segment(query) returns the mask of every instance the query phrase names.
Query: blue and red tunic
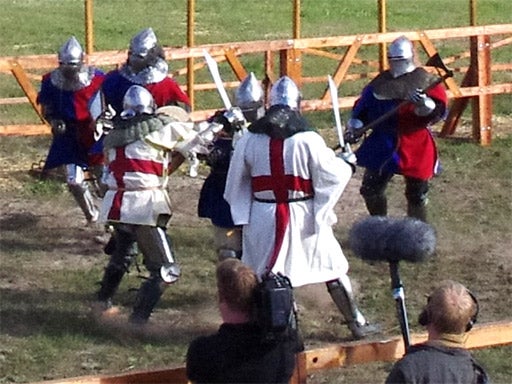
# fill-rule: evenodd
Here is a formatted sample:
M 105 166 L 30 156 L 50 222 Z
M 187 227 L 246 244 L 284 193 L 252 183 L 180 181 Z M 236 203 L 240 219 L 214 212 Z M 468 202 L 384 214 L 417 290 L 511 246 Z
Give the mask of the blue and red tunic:
M 181 102 L 190 107 L 190 100 L 186 93 L 180 87 L 176 81 L 166 76 L 164 79 L 158 82 L 146 84 L 142 85 L 151 93 L 158 108 L 177 102 Z M 119 70 L 113 70 L 107 74 L 104 82 L 102 88 L 106 103 L 111 105 L 118 114 L 123 111 L 123 99 L 126 92 L 131 86 L 136 84 L 123 76 Z
M 96 69 L 89 85 L 77 90 L 62 90 L 51 81 L 51 72 L 44 75 L 42 80 L 41 87 L 37 100 L 48 113 L 47 119 L 56 119 L 64 121 L 66 125 L 65 133 L 54 136 L 45 164 L 45 169 L 49 169 L 66 164 L 76 164 L 85 167 L 102 163 L 103 159 L 101 154 L 91 153 L 95 143 L 94 136 L 94 121 L 90 111 L 90 105 L 91 101 L 100 88 L 105 76 L 103 72 Z
M 444 87 L 440 83 L 426 92 L 436 103 L 437 107 L 435 113 L 424 117 L 416 115 L 414 111 L 415 105 L 410 103 L 401 106 L 396 113 L 386 120 L 375 126 L 372 132 L 356 151 L 358 165 L 377 172 L 398 174 L 422 180 L 428 180 L 434 176 L 438 163 L 437 149 L 429 125 L 439 120 L 446 110 L 447 98 Z M 383 98 L 376 92 L 373 81 L 364 88 L 360 97 L 355 103 L 351 117 L 359 119 L 366 125 L 370 123 L 391 110 L 396 108 L 403 102 L 404 98 Z M 390 80 L 388 86 L 392 87 L 394 83 Z

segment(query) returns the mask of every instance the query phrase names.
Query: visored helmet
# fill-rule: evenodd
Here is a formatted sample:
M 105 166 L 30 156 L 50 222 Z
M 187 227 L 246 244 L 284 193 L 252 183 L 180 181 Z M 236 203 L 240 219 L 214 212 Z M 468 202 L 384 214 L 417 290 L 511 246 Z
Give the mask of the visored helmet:
M 416 67 L 414 60 L 414 48 L 412 43 L 406 36 L 401 36 L 393 41 L 389 46 L 387 55 L 392 76 L 396 78 L 406 73 L 412 72 Z
M 269 99 L 270 97 L 270 106 L 278 105 L 282 105 L 289 106 L 293 110 L 299 110 L 300 106 L 301 95 L 299 90 L 297 86 L 291 78 L 287 76 L 283 76 L 275 82 L 271 89 Z
M 143 30 L 133 37 L 130 43 L 128 58 L 128 64 L 130 68 L 135 74 L 145 69 L 157 65 L 158 62 L 165 60 L 165 54 L 162 48 L 159 44 L 156 36 L 152 28 L 148 28 Z M 167 66 L 164 71 L 167 72 Z
M 235 103 L 242 111 L 245 117 L 249 122 L 253 122 L 264 115 L 264 92 L 259 82 L 252 71 L 240 84 L 235 93 Z
M 131 39 L 129 48 L 130 54 L 138 56 L 143 57 L 147 56 L 151 49 L 157 46 L 158 41 L 156 36 L 152 28 L 146 28 L 137 34 Z
M 73 65 L 78 66 L 83 63 L 84 55 L 83 49 L 77 39 L 73 35 L 63 44 L 59 50 L 58 55 L 58 60 L 60 65 Z
M 149 91 L 145 88 L 141 86 L 137 85 L 132 85 L 127 91 L 124 96 L 123 101 L 123 110 L 121 113 L 121 117 L 124 119 L 128 119 L 133 117 L 137 115 L 146 114 L 151 114 L 155 113 L 156 109 L 153 97 Z

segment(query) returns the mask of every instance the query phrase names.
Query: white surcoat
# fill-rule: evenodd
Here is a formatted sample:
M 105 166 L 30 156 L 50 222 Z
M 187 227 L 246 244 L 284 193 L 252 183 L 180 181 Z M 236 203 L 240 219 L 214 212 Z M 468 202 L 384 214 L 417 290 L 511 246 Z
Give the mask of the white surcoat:
M 324 282 L 338 278 L 348 272 L 348 263 L 331 227 L 338 221 L 333 210 L 352 174 L 351 167 L 335 155 L 317 132 L 307 131 L 298 133 L 284 140 L 271 139 L 268 135 L 248 132 L 237 143 L 230 165 L 224 197 L 230 205 L 234 224 L 243 226 L 243 244 L 242 261 L 252 267 L 259 276 L 265 273 L 270 263 L 274 273 L 280 272 L 289 277 L 293 286 Z
M 184 128 L 191 129 L 184 123 L 175 123 L 166 125 L 159 129 L 152 132 L 143 138 L 120 147 L 110 148 L 106 151 L 106 159 L 108 166 L 108 174 L 105 181 L 109 189 L 103 199 L 100 215 L 100 222 L 119 222 L 129 224 L 156 226 L 159 215 L 171 215 L 171 202 L 167 192 L 168 172 L 171 151 L 175 146 Z

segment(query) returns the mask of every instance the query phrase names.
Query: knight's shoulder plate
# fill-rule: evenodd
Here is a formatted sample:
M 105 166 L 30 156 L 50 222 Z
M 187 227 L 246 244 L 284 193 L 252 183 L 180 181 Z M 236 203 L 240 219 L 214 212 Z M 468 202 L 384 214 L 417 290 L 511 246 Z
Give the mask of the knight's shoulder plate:
M 384 72 L 375 78 L 370 84 L 373 88 L 373 92 L 378 98 L 385 99 L 398 99 L 403 100 L 407 99 L 411 92 L 415 91 L 417 89 L 425 89 L 436 80 L 436 76 L 431 74 L 421 67 L 417 67 L 414 71 L 405 74 L 397 78 L 393 78 L 388 71 Z

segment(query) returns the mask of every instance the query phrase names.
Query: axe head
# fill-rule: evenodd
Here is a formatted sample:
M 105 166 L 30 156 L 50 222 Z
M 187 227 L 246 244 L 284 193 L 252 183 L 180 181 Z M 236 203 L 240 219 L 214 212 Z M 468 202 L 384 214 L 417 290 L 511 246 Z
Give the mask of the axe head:
M 448 77 L 452 77 L 453 75 L 453 71 L 447 67 L 446 66 L 442 60 L 438 52 L 428 59 L 425 65 L 430 66 L 441 69 L 446 73 Z

